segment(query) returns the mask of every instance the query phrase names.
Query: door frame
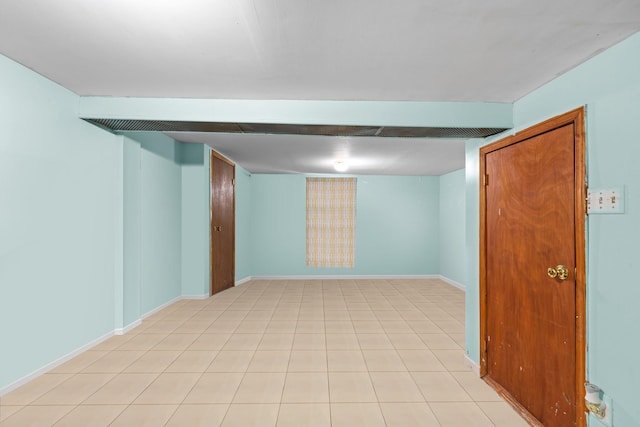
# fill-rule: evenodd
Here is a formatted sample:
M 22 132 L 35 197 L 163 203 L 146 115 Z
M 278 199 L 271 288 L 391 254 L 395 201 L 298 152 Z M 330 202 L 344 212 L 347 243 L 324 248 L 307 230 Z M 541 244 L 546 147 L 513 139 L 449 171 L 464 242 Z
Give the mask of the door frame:
M 233 286 L 235 286 L 235 196 L 235 163 L 234 163 L 219 153 L 213 150 L 210 151 L 209 174 L 209 296 L 213 296 L 213 282 L 214 278 L 213 271 L 213 223 L 212 225 L 214 207 L 212 194 L 213 188 L 213 159 L 216 158 L 226 163 L 232 167 L 233 173 L 232 184 L 233 190 L 232 213 L 232 239 L 233 243 L 232 254 L 232 277 L 234 278 L 234 282 Z
M 575 348 L 576 359 L 575 363 L 576 393 L 576 426 L 581 427 L 586 425 L 586 416 L 583 396 L 586 377 L 586 217 L 586 193 L 587 185 L 586 170 L 585 107 L 581 107 L 550 119 L 480 148 L 480 250 L 479 264 L 480 268 L 479 282 L 480 326 L 480 376 L 485 377 L 488 372 L 487 347 L 487 228 L 486 183 L 486 155 L 491 152 L 523 141 L 566 125 L 573 124 L 574 128 L 575 154 L 574 162 L 575 168 L 575 242 L 576 258 L 575 311 L 576 315 L 575 326 L 576 339 Z M 490 380 L 486 381 L 491 385 L 526 419 L 535 426 L 541 424 L 496 383 Z

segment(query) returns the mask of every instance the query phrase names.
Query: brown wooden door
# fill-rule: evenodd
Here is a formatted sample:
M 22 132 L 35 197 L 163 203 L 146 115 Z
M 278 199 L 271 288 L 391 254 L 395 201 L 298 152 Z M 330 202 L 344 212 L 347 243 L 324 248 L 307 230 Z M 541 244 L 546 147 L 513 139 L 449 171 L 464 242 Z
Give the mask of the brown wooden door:
M 484 167 L 486 175 L 485 204 L 486 344 L 486 372 L 489 382 L 494 384 L 522 409 L 547 427 L 562 427 L 575 426 L 580 417 L 575 411 L 583 406 L 579 403 L 577 369 L 579 340 L 576 329 L 576 270 L 578 266 L 576 246 L 576 208 L 582 204 L 576 202 L 576 168 L 575 123 L 569 123 L 511 143 L 486 153 Z M 548 270 L 562 264 L 570 272 L 565 280 L 549 277 Z
M 211 175 L 210 237 L 211 295 L 217 293 L 234 285 L 235 235 L 235 194 L 234 187 L 235 165 L 216 153 L 212 152 L 210 165 Z

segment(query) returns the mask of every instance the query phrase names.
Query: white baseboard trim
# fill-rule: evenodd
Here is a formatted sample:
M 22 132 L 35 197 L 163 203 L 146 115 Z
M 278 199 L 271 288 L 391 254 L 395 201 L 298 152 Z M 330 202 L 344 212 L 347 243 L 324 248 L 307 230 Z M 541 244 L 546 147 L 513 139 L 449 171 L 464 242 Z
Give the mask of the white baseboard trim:
M 246 277 L 237 281 L 236 281 L 234 285 L 237 286 L 244 284 L 254 279 L 250 276 L 249 276 L 247 277 Z
M 209 295 L 207 294 L 201 294 L 199 295 L 184 295 L 180 298 L 182 299 L 187 300 L 204 300 L 209 298 Z
M 335 279 L 339 280 L 358 279 L 436 279 L 442 277 L 438 275 L 285 275 L 283 276 L 255 276 L 250 279 L 253 280 L 326 280 Z
M 163 304 L 157 307 L 142 315 L 141 318 L 143 320 L 162 310 L 167 307 L 179 301 L 184 298 L 182 296 L 178 296 Z
M 438 278 L 439 278 L 445 282 L 461 290 L 466 292 L 466 287 L 465 285 L 453 280 L 441 275 L 439 275 Z
M 76 349 L 69 353 L 47 364 L 25 376 L 17 380 L 12 383 L 0 388 L 0 397 L 16 389 L 38 377 L 41 375 L 46 373 L 68 361 L 80 354 L 93 347 L 110 338 L 114 335 L 114 332 L 109 332 Z
M 479 377 L 480 375 L 480 366 L 473 361 L 466 353 L 464 356 L 464 362 L 466 366 L 470 368 L 470 369 L 475 375 Z
M 130 331 L 136 327 L 142 324 L 142 319 L 137 319 L 137 320 L 131 323 L 123 328 L 118 328 L 114 329 L 114 335 L 123 335 Z

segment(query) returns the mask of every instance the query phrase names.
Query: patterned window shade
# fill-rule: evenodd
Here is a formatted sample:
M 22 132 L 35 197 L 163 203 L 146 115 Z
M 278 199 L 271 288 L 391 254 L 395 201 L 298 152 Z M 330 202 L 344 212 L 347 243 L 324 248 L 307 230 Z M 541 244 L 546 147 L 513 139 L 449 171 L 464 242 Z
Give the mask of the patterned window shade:
M 354 268 L 356 188 L 356 178 L 307 178 L 306 184 L 307 232 L 307 266 L 324 268 L 337 267 Z

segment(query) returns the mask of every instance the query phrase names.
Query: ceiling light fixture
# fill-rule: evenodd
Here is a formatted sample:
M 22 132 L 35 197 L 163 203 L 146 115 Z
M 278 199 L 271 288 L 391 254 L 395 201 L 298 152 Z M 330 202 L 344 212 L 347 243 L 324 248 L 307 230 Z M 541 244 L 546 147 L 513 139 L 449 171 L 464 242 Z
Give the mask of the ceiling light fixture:
M 347 162 L 343 160 L 336 160 L 334 164 L 334 169 L 339 172 L 346 172 L 349 166 Z

